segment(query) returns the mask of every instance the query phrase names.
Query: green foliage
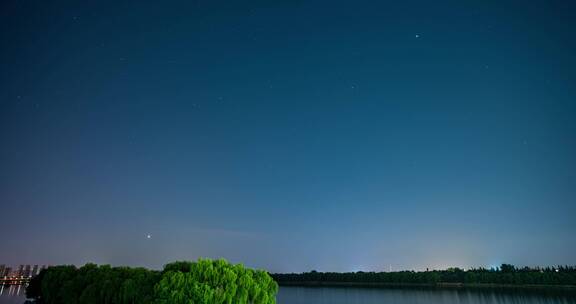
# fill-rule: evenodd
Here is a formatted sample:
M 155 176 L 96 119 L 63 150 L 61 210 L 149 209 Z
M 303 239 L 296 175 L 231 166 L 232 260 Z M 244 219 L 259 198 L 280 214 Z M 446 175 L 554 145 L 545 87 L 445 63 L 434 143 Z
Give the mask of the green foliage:
M 244 303 L 257 304 L 275 304 L 275 298 L 278 287 L 269 274 L 263 271 L 244 268 L 241 264 L 233 265 L 223 260 L 211 260 L 201 259 L 196 262 L 177 262 L 166 265 L 162 272 L 149 270 L 142 268 L 112 267 L 108 265 L 98 266 L 94 264 L 88 264 L 79 268 L 72 266 L 58 266 L 45 269 L 37 276 L 32 279 L 26 291 L 27 297 L 36 299 L 37 303 L 56 304 L 154 304 L 169 303 L 204 304 L 240 304 Z
M 242 304 L 246 303 L 257 304 L 274 304 L 278 286 L 266 272 L 259 270 L 253 270 L 245 268 L 240 264 L 234 265 L 230 264 L 224 260 L 213 260 L 201 259 L 196 262 L 178 262 L 166 265 L 162 278 L 155 288 L 156 304 L 185 304 Z
M 143 268 L 111 267 L 107 265 L 99 266 L 92 264 L 87 264 L 79 269 L 74 266 L 55 266 L 44 270 L 30 282 L 26 292 L 28 297 L 36 299 L 38 303 L 57 304 L 103 304 L 112 303 L 116 304 L 153 303 L 153 288 L 160 277 L 160 272 L 147 270 Z
M 506 273 L 511 273 L 515 271 L 515 267 L 513 265 L 509 264 L 501 264 L 500 269 L 501 272 Z

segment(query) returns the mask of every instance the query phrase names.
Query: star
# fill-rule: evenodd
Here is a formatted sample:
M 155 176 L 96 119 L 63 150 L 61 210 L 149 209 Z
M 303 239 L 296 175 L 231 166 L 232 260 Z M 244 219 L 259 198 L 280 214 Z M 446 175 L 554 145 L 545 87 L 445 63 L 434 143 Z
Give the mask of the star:
M 151 235 L 149 234 L 148 233 L 146 237 L 148 238 L 146 239 L 151 239 Z
M 421 35 L 417 34 L 416 33 L 415 38 L 420 38 L 420 36 Z

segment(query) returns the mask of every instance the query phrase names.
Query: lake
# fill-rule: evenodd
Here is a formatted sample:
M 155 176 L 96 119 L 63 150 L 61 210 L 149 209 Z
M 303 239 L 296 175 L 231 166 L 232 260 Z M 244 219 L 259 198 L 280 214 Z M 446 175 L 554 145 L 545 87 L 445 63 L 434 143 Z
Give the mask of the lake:
M 438 303 L 447 304 L 504 304 L 521 303 L 525 304 L 556 303 L 576 303 L 576 292 L 556 291 L 512 290 L 462 289 L 406 288 L 358 288 L 338 287 L 334 288 L 326 287 L 281 287 L 277 299 L 278 304 L 402 304 L 434 304 Z
M 324 287 L 281 287 L 277 299 L 277 304 L 422 304 L 434 304 L 438 303 L 447 304 L 541 304 L 553 304 L 557 303 L 576 304 L 576 292 L 555 291 L 537 292 L 530 290 L 497 290 L 475 289 L 444 289 L 390 288 L 381 289 L 371 288 L 348 288 L 340 287 L 336 288 Z M 17 290 L 9 292 L 5 288 L 0 296 L 0 304 L 20 304 L 24 303 L 23 290 L 20 290 L 20 295 L 14 295 Z
M 25 287 L 23 286 L 4 286 L 0 285 L 0 304 L 22 304 L 25 300 L 24 295 L 25 291 Z

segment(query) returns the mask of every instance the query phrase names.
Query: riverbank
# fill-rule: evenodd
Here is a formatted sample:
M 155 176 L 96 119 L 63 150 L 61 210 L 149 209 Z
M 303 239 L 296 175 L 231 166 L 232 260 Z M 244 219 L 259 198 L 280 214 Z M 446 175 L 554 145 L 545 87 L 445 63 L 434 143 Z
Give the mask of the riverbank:
M 305 281 L 301 282 L 276 282 L 281 286 L 310 287 L 352 287 L 375 288 L 435 288 L 458 289 L 515 289 L 538 290 L 564 290 L 576 293 L 576 285 L 554 285 L 532 284 L 504 284 L 482 283 L 409 283 L 390 283 L 368 282 L 337 282 L 315 281 Z

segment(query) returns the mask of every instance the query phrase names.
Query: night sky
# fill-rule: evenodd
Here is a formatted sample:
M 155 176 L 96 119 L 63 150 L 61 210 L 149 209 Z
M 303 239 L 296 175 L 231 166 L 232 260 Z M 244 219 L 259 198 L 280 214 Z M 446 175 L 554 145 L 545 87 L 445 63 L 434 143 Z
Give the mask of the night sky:
M 223 258 L 276 272 L 387 270 L 482 266 L 490 267 L 504 262 L 519 265 L 575 264 L 576 258 L 576 3 L 572 1 L 199 1 L 61 1 L 3 0 L 0 9 L 0 264 L 81 264 L 89 262 L 158 267 L 175 259 Z

